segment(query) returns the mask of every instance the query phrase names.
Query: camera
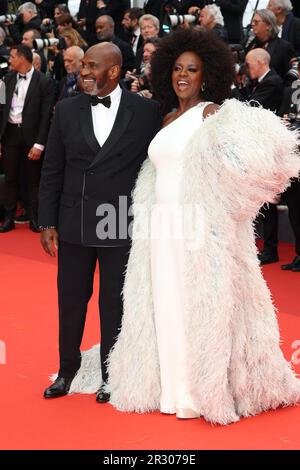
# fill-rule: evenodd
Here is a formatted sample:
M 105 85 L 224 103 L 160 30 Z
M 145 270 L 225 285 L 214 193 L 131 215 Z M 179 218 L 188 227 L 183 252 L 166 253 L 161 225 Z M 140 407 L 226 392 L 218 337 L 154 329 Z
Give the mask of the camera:
M 162 27 L 163 31 L 168 34 L 170 33 L 172 28 L 176 28 L 177 26 L 181 25 L 185 22 L 190 23 L 188 24 L 198 23 L 199 19 L 199 14 L 195 14 L 191 15 L 190 14 L 180 15 L 176 13 L 168 14 L 167 12 L 164 16 Z
M 38 38 L 33 41 L 33 45 L 34 49 L 39 50 L 53 46 L 57 46 L 58 49 L 67 49 L 67 45 L 65 39 L 62 37 L 58 38 L 54 38 L 44 39 Z
M 42 33 L 47 34 L 45 33 L 50 33 L 54 31 L 56 27 L 54 21 L 52 20 L 50 20 L 50 22 L 46 24 L 41 24 L 40 28 Z
M 9 14 L 7 15 L 1 15 L 0 18 L 0 23 L 3 23 L 7 21 L 13 22 L 12 23 L 16 21 L 17 17 L 18 16 L 13 14 Z

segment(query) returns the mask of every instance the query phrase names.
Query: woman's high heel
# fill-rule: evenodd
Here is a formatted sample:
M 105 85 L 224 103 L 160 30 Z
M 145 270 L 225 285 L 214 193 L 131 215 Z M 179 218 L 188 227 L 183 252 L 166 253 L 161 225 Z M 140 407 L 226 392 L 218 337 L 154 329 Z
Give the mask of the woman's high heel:
M 176 417 L 180 419 L 188 419 L 199 418 L 200 416 L 200 414 L 191 409 L 185 408 L 176 408 Z

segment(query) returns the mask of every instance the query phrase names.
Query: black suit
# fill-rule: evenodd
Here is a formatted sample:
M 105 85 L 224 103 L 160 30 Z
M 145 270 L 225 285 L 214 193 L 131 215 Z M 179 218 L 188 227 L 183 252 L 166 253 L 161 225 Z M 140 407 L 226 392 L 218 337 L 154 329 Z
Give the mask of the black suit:
M 283 94 L 283 81 L 277 73 L 272 70 L 270 70 L 266 76 L 259 82 L 254 90 L 247 99 L 249 100 L 256 101 L 264 108 L 272 111 L 276 113 L 278 112 L 282 102 Z
M 37 219 L 37 198 L 41 167 L 41 160 L 30 161 L 27 157 L 29 151 L 34 144 L 46 145 L 55 96 L 54 87 L 54 83 L 43 74 L 34 70 L 26 96 L 22 114 L 22 126 L 20 127 L 10 124 L 8 120 L 17 81 L 17 74 L 13 72 L 8 73 L 5 78 L 6 90 L 6 104 L 0 106 L 0 139 L 2 146 L 3 162 L 3 166 L 5 177 L 5 194 L 4 201 L 8 218 L 12 218 L 15 212 L 18 196 L 18 185 L 20 168 L 24 165 L 27 179 L 29 202 L 32 218 Z
M 295 17 L 292 13 L 289 13 L 286 17 L 284 24 L 283 22 L 282 31 L 282 39 L 283 39 L 289 42 L 293 47 L 296 52 L 297 56 L 298 55 L 300 54 L 300 19 Z
M 101 321 L 101 362 L 103 379 L 107 380 L 106 360 L 120 327 L 122 312 L 121 292 L 131 239 L 126 234 L 119 234 L 119 228 L 126 232 L 130 222 L 127 209 L 121 206 L 128 201 L 128 209 L 131 203 L 131 193 L 140 167 L 147 155 L 148 145 L 160 127 L 161 119 L 157 103 L 139 97 L 124 90 L 113 128 L 104 145 L 100 147 L 94 135 L 90 102 L 88 96 L 84 94 L 60 102 L 57 106 L 48 141 L 42 175 L 40 190 L 39 223 L 44 226 L 57 226 L 60 241 L 59 250 L 59 274 L 58 281 L 60 316 L 60 376 L 72 377 L 80 366 L 80 345 L 83 332 L 87 305 L 92 293 L 94 272 L 97 259 L 100 263 L 100 273 L 101 295 L 99 301 Z M 108 237 L 100 239 L 97 230 L 100 224 L 105 220 L 106 214 L 100 215 L 101 208 L 116 211 L 116 239 Z M 122 218 L 121 227 L 118 222 Z

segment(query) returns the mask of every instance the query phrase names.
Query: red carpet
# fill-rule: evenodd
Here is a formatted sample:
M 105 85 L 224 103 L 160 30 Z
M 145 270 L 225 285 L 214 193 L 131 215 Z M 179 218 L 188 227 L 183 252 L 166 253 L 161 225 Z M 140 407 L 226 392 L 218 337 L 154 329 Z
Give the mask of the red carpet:
M 30 232 L 26 226 L 18 226 L 16 230 L 7 234 L 1 234 L 0 245 L 0 302 L 0 368 L 1 406 L 0 449 L 7 449 L 287 449 L 300 449 L 300 407 L 285 408 L 263 414 L 226 427 L 212 426 L 202 419 L 181 421 L 172 416 L 168 416 L 157 413 L 146 415 L 119 413 L 108 404 L 102 405 L 96 403 L 93 395 L 75 395 L 48 401 L 42 398 L 43 389 L 49 384 L 48 377 L 50 373 L 57 370 L 58 361 L 57 342 L 56 262 L 43 253 L 39 245 L 39 236 Z M 264 272 L 279 311 L 279 319 L 283 342 L 282 346 L 285 356 L 290 360 L 293 352 L 292 343 L 300 338 L 299 286 L 300 282 L 300 273 L 282 272 L 277 263 L 264 268 Z M 83 347 L 89 347 L 98 341 L 99 324 L 97 314 L 97 300 L 95 295 L 90 305 Z M 289 261 L 294 255 L 292 247 L 283 244 L 280 248 L 281 262 Z M 3 346 L 4 342 L 6 346 L 6 364 L 3 364 Z M 295 369 L 300 374 L 300 364 Z

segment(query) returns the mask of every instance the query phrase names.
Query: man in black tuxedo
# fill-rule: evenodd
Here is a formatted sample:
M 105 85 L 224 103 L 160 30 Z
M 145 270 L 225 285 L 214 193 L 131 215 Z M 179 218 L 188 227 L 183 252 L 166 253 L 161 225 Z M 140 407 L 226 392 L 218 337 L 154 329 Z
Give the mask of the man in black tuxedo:
M 95 29 L 97 38 L 99 42 L 105 42 L 103 41 L 111 42 L 118 46 L 122 54 L 122 63 L 121 78 L 123 78 L 128 70 L 130 71 L 133 70 L 135 63 L 135 59 L 132 47 L 128 43 L 117 37 L 114 33 L 115 24 L 113 18 L 107 15 L 102 16 L 98 17 L 95 23 Z
M 249 52 L 246 57 L 246 62 L 249 73 L 252 80 L 257 80 L 256 86 L 248 98 L 253 104 L 258 103 L 265 108 L 270 110 L 277 114 L 281 105 L 283 97 L 283 82 L 280 76 L 270 69 L 270 56 L 266 50 L 258 48 Z M 278 233 L 277 210 L 276 204 L 269 204 L 267 208 L 260 210 L 264 217 L 262 222 L 263 226 L 263 236 L 264 244 L 262 252 L 258 255 L 261 265 L 279 261 L 277 248 L 278 244 Z
M 81 360 L 80 348 L 88 302 L 92 294 L 94 273 L 97 259 L 100 265 L 100 281 L 101 291 L 99 299 L 101 326 L 101 365 L 103 385 L 97 392 L 96 400 L 103 403 L 109 400 L 104 386 L 107 379 L 106 360 L 120 328 L 123 308 L 121 294 L 130 245 L 128 210 L 131 204 L 131 193 L 141 165 L 147 156 L 147 150 L 150 142 L 161 126 L 161 118 L 158 103 L 145 99 L 120 88 L 119 84 L 122 62 L 121 52 L 113 43 L 100 43 L 90 48 L 84 56 L 81 74 L 84 94 L 58 102 L 49 137 L 41 179 L 39 219 L 42 245 L 48 254 L 55 256 L 53 244 L 58 246 L 58 272 L 60 369 L 57 380 L 43 393 L 46 398 L 60 397 L 68 393 L 72 380 L 80 366 Z
M 256 84 L 248 95 L 247 100 L 259 103 L 263 107 L 277 113 L 279 110 L 283 97 L 283 81 L 279 75 L 275 71 L 270 69 L 270 56 L 266 50 L 258 48 L 249 52 L 246 57 L 246 65 L 251 79 L 255 81 Z
M 6 103 L 0 106 L 0 140 L 2 148 L 2 156 L 5 179 L 4 201 L 5 209 L 5 222 L 0 228 L 0 233 L 7 232 L 14 229 L 14 220 L 19 192 L 19 181 L 20 171 L 24 171 L 28 190 L 28 207 L 30 215 L 30 230 L 37 232 L 38 191 L 41 168 L 41 158 L 47 139 L 55 97 L 54 83 L 42 73 L 34 70 L 32 63 L 32 52 L 27 45 L 17 45 L 12 48 L 10 54 L 10 63 L 12 71 L 5 76 L 6 94 Z

